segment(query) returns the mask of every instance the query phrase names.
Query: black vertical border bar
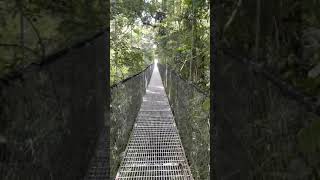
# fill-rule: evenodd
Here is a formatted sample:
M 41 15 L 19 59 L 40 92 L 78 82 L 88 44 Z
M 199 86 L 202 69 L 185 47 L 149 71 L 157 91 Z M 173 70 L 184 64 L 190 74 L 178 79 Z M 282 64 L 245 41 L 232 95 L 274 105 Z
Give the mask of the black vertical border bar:
M 214 7 L 218 4 L 218 0 L 211 0 L 209 1 L 210 7 L 210 179 L 217 179 L 214 167 L 215 162 L 215 143 L 216 135 L 214 125 L 215 127 L 215 118 L 214 114 L 216 105 L 215 97 L 216 97 L 215 89 L 216 85 L 215 75 L 215 71 L 217 64 L 217 56 L 216 35 L 217 31 L 216 16 L 216 10 Z

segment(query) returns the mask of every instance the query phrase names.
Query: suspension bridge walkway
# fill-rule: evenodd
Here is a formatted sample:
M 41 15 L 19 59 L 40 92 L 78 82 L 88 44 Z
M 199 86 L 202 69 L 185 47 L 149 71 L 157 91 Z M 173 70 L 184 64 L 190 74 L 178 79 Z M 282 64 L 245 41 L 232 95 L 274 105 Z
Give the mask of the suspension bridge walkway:
M 122 161 L 116 177 L 117 180 L 126 179 L 171 179 L 192 180 L 193 178 L 185 154 L 169 103 L 161 79 L 157 65 L 155 65 L 151 79 L 144 96 L 142 104 L 135 123 Z

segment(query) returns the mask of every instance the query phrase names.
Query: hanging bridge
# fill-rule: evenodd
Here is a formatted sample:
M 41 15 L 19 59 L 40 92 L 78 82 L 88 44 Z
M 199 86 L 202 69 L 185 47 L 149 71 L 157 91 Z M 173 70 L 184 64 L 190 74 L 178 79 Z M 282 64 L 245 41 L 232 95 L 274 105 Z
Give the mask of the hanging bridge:
M 194 88 L 189 82 L 185 81 L 165 65 L 150 66 L 140 73 L 124 80 L 109 89 L 109 82 L 106 77 L 107 41 L 108 33 L 99 33 L 93 37 L 49 57 L 39 64 L 33 64 L 0 79 L 0 180 L 40 180 L 44 179 L 61 180 L 83 179 L 88 180 L 129 179 L 209 179 L 209 157 L 211 161 L 209 141 L 209 120 L 208 109 L 202 107 L 208 97 Z M 305 154 L 301 157 L 297 156 L 300 144 L 311 143 L 299 151 L 308 152 L 315 151 L 308 134 L 314 131 L 313 127 L 318 127 L 320 108 L 313 97 L 304 96 L 288 86 L 275 76 L 244 58 L 237 58 L 226 53 L 215 67 L 216 94 L 215 103 L 219 102 L 219 106 L 215 106 L 215 122 L 210 139 L 214 139 L 214 175 L 219 179 L 319 179 L 316 167 L 311 167 L 302 159 L 311 160 L 318 159 L 318 154 Z M 304 169 L 313 170 L 306 173 L 300 173 Z M 295 164 L 305 164 L 303 169 Z M 110 100 L 108 94 L 112 95 Z
M 164 65 L 150 66 L 144 71 L 109 88 L 109 83 L 106 79 L 106 60 L 107 34 L 97 34 L 94 38 L 79 44 L 47 59 L 42 64 L 33 64 L 22 70 L 0 80 L 0 180 L 37 180 L 48 179 L 61 180 L 78 179 L 95 180 L 120 179 L 209 179 L 209 157 L 211 160 L 209 141 L 209 112 L 202 107 L 209 98 Z M 226 55 L 216 69 L 216 85 L 215 94 L 219 94 L 214 101 L 220 103 L 215 108 L 215 121 L 213 134 L 210 138 L 214 139 L 214 172 L 218 179 L 277 179 L 281 169 L 290 177 L 302 177 L 299 179 L 312 179 L 310 174 L 301 174 L 293 167 L 301 162 L 292 147 L 298 148 L 299 143 L 310 140 L 307 135 L 319 118 L 319 106 L 313 103 L 313 99 L 302 96 L 251 63 Z M 269 157 L 270 153 L 277 154 L 278 158 Z M 112 100 L 108 99 L 107 94 L 112 94 Z M 310 160 L 318 157 L 307 155 Z
M 0 179 L 7 180 L 29 180 L 52 179 L 63 180 L 76 179 L 95 180 L 118 179 L 181 179 L 185 180 L 200 179 L 207 179 L 209 172 L 209 113 L 202 110 L 202 104 L 209 97 L 200 93 L 186 81 L 163 65 L 150 65 L 145 70 L 122 81 L 108 88 L 110 82 L 106 79 L 107 55 L 106 51 L 108 34 L 101 32 L 93 37 L 61 51 L 46 58 L 39 63 L 31 64 L 21 70 L 15 71 L 0 79 L 0 112 L 1 116 L 0 127 Z
M 163 86 L 157 65 L 155 65 L 150 82 L 144 95 L 142 104 L 135 123 L 122 161 L 116 177 L 117 180 L 124 179 L 176 179 L 191 180 L 193 179 L 191 173 L 184 151 L 181 141 L 168 100 L 166 93 Z

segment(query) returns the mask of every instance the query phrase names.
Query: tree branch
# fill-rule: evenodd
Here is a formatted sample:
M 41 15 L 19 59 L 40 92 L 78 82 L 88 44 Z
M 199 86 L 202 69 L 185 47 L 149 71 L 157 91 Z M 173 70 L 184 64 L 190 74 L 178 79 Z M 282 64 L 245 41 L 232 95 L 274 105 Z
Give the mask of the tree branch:
M 225 25 L 223 31 L 223 33 L 227 30 L 233 21 L 236 15 L 242 4 L 242 0 L 239 0 L 236 7 L 233 11 L 229 19 Z

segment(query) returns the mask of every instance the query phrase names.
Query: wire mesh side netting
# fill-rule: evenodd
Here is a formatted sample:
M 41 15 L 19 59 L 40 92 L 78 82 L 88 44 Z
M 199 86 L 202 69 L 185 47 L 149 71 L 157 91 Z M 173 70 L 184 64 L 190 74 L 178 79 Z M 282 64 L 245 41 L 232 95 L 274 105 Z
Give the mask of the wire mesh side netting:
M 173 71 L 164 65 L 158 64 L 159 71 L 169 99 L 170 104 L 174 114 L 174 116 L 182 143 L 185 150 L 186 156 L 189 162 L 192 174 L 194 179 L 209 179 L 210 159 L 210 137 L 209 128 L 210 130 L 209 113 L 210 105 L 209 97 L 194 86 L 183 79 Z
M 146 92 L 146 89 L 151 77 L 153 69 L 153 64 L 148 67 L 142 72 L 119 83 L 111 88 L 111 102 L 110 106 L 111 110 L 110 125 L 110 152 L 111 158 L 110 162 L 111 168 L 110 173 L 110 179 L 114 179 L 123 157 L 126 146 L 134 123 L 139 111 L 142 101 L 143 97 Z

